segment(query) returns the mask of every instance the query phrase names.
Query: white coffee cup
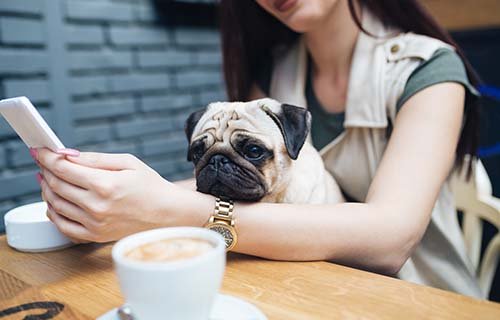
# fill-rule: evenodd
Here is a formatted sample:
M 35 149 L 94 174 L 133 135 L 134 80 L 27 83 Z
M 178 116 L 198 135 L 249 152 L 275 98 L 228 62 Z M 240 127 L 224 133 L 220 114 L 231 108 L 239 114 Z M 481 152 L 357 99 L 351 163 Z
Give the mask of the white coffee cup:
M 121 289 L 127 304 L 136 318 L 140 320 L 161 319 L 207 320 L 209 316 L 213 303 L 222 283 L 226 260 L 225 245 L 223 238 L 215 232 L 204 228 L 182 227 L 156 229 L 139 233 L 126 237 L 115 244 L 112 250 L 112 254 Z M 173 238 L 187 238 L 203 240 L 207 241 L 213 245 L 213 249 L 191 258 L 166 262 L 155 262 L 134 260 L 126 256 L 129 251 L 142 245 L 161 240 Z

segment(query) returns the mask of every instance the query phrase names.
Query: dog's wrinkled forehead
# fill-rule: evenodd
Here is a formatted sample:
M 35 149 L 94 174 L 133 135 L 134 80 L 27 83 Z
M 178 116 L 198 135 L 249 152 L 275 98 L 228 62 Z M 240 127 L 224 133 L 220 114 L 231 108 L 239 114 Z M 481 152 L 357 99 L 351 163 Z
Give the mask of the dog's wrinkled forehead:
M 224 132 L 232 132 L 235 130 L 239 130 L 256 133 L 262 133 L 262 131 L 274 131 L 278 130 L 275 124 L 262 109 L 263 105 L 274 112 L 279 112 L 281 104 L 273 99 L 266 98 L 247 102 L 217 102 L 209 104 L 206 111 L 201 118 L 194 129 L 192 137 L 194 138 L 199 135 L 206 132 L 211 132 L 216 141 L 224 141 Z

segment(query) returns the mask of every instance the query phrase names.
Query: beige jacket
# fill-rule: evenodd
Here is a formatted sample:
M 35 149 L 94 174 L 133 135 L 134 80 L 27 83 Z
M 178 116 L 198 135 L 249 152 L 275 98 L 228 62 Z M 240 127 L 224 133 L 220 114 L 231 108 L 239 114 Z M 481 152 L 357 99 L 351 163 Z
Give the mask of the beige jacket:
M 361 202 L 365 200 L 371 182 L 374 177 L 388 141 L 387 134 L 388 118 L 393 124 L 396 116 L 396 104 L 410 75 L 422 62 L 432 57 L 436 50 L 443 48 L 454 49 L 447 44 L 435 39 L 411 33 L 400 33 L 386 28 L 372 15 L 366 10 L 363 15 L 363 26 L 373 34 L 379 36 L 375 38 L 360 32 L 353 57 L 345 113 L 344 132 L 320 151 L 327 169 L 334 177 L 340 186 L 348 195 Z M 431 220 L 420 244 L 398 274 L 401 279 L 453 291 L 474 297 L 485 298 L 478 286 L 472 265 L 468 258 L 458 222 L 453 199 L 448 183 L 444 183 L 433 211 Z M 279 101 L 300 106 L 306 106 L 305 90 L 307 55 L 303 41 L 299 40 L 295 46 L 283 57 L 276 59 L 271 82 L 270 97 Z

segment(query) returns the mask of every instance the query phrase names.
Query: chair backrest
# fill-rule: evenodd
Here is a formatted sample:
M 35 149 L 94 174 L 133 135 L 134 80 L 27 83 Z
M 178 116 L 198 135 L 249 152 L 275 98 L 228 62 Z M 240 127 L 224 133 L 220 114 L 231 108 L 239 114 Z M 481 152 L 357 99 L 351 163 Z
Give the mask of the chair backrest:
M 471 260 L 477 271 L 478 278 L 481 289 L 486 296 L 488 296 L 496 269 L 498 264 L 500 253 L 500 234 L 498 231 L 500 228 L 500 199 L 496 198 L 492 195 L 492 190 L 491 183 L 484 167 L 478 159 L 473 165 L 473 170 L 471 178 L 467 181 L 466 166 L 460 171 L 456 170 L 452 175 L 451 180 L 451 185 L 454 195 L 457 209 L 463 212 L 463 231 L 465 243 Z M 497 232 L 486 248 L 482 260 L 480 257 L 483 229 L 483 224 L 481 220 L 485 220 L 497 228 Z

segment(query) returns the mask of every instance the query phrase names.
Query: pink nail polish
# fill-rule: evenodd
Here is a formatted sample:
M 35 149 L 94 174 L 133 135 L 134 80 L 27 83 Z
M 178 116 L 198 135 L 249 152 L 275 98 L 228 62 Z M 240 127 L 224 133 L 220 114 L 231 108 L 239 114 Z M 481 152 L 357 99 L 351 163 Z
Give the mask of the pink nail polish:
M 43 176 L 38 172 L 36 175 L 37 182 L 41 185 L 41 181 L 43 180 Z
M 70 156 L 77 157 L 80 155 L 80 151 L 79 151 L 75 149 L 66 148 L 64 149 L 59 149 L 55 152 L 58 154 Z
M 31 156 L 34 160 L 37 160 L 38 154 L 38 152 L 36 148 L 31 148 L 30 147 L 29 152 Z

